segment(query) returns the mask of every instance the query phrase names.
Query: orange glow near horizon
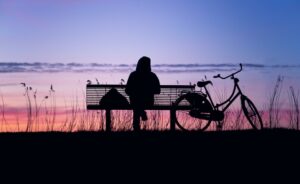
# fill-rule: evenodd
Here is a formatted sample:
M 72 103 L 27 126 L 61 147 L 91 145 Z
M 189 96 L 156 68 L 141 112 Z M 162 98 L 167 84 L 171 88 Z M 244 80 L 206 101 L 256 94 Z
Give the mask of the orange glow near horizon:
M 71 132 L 78 131 L 105 131 L 105 110 L 93 111 L 84 110 L 77 108 L 79 109 L 59 110 L 46 112 L 44 110 L 37 115 L 36 115 L 34 110 L 31 115 L 30 115 L 26 109 L 17 113 L 7 113 L 3 115 L 0 121 L 0 132 L 32 132 L 55 131 Z M 141 128 L 147 130 L 170 130 L 170 111 L 151 111 L 147 110 L 148 117 L 148 121 L 145 122 L 141 121 Z M 250 125 L 243 114 L 239 115 L 240 111 L 232 111 L 228 110 L 226 114 L 223 126 L 223 130 L 251 129 Z M 113 131 L 128 131 L 132 130 L 132 111 L 122 111 L 114 110 L 112 113 L 112 122 L 111 126 Z M 276 126 L 295 128 L 296 124 L 291 124 L 290 116 L 291 110 L 281 110 L 280 115 L 279 124 L 275 121 Z M 264 125 L 268 127 L 269 119 L 269 113 L 261 111 Z M 214 121 L 206 131 L 215 130 L 216 126 Z
M 1 115 L 0 122 L 0 131 L 4 132 L 9 131 L 26 131 L 29 122 L 31 122 L 31 126 L 29 126 L 32 131 L 44 131 L 49 130 L 49 121 L 55 112 L 55 125 L 53 130 L 62 131 L 91 130 L 104 130 L 104 112 L 99 114 L 100 111 L 87 111 L 85 101 L 85 88 L 87 80 L 91 80 L 95 85 L 96 79 L 102 84 L 120 84 L 122 78 L 126 81 L 130 72 L 104 72 L 100 73 L 96 72 L 59 72 L 57 73 L 1 73 L 2 85 L 0 85 L 0 111 Z M 247 96 L 253 101 L 260 112 L 263 112 L 264 121 L 268 123 L 268 108 L 269 100 L 276 82 L 276 74 L 265 73 L 258 70 L 251 70 L 246 68 L 239 76 L 240 80 L 240 86 Z M 203 79 L 206 75 L 208 80 L 212 80 L 214 86 L 208 86 L 211 92 L 215 103 L 225 100 L 230 94 L 233 86 L 232 80 L 215 80 L 212 76 L 216 74 L 209 72 L 205 73 L 191 72 L 187 73 L 183 72 L 179 73 L 173 72 L 169 73 L 157 73 L 160 80 L 161 84 L 192 84 Z M 283 101 L 280 106 L 282 126 L 286 126 L 290 120 L 287 115 L 292 107 L 289 103 L 288 98 L 288 91 L 283 91 L 281 97 Z M 141 123 L 147 129 L 169 129 L 169 112 L 164 112 L 160 123 Z M 289 86 L 294 86 L 297 93 L 298 88 L 297 74 L 293 69 L 292 72 L 285 71 L 286 75 L 293 75 L 284 84 L 283 89 L 289 89 Z M 128 115 L 125 119 L 116 116 L 119 122 L 126 122 L 124 123 L 115 123 L 115 130 L 131 130 L 132 123 L 128 118 L 132 116 Z M 240 109 L 240 103 L 238 98 L 231 111 L 235 111 Z M 39 119 L 36 123 L 36 112 L 38 112 Z M 86 124 L 82 120 L 90 118 Z M 31 108 L 31 121 L 28 115 Z M 64 127 L 66 120 L 68 128 Z M 26 87 L 20 84 L 25 83 Z M 235 125 L 227 125 L 229 127 Z M 230 72 L 223 72 L 226 74 Z M 51 92 L 51 85 L 53 89 Z

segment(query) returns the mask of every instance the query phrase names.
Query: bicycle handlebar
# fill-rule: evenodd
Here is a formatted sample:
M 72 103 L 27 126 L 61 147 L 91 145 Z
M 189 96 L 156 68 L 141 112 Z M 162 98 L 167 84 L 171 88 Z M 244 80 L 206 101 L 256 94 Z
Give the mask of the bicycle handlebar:
M 223 77 L 219 74 L 215 76 L 213 76 L 213 78 L 217 78 L 226 79 L 230 77 L 232 77 L 236 74 L 242 71 L 243 68 L 241 62 L 240 65 L 240 69 L 237 71 L 225 77 Z

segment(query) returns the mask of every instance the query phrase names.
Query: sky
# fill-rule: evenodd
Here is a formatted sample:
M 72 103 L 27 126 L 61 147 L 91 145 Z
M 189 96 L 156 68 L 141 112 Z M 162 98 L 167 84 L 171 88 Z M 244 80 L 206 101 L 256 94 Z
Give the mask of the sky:
M 118 84 L 123 80 L 127 80 L 130 73 L 141 56 L 149 56 L 152 60 L 152 69 L 159 77 L 161 84 L 193 84 L 203 79 L 212 80 L 214 85 L 210 88 L 216 95 L 226 96 L 231 92 L 233 85 L 232 80 L 217 80 L 212 77 L 219 73 L 224 76 L 238 69 L 239 63 L 243 63 L 244 69 L 238 76 L 240 80 L 240 87 L 245 93 L 257 106 L 259 110 L 266 110 L 269 98 L 272 94 L 278 76 L 284 78 L 282 101 L 283 107 L 289 107 L 288 94 L 290 88 L 294 87 L 299 97 L 300 59 L 300 0 L 295 0 L 0 0 L 0 112 L 6 114 L 6 118 L 0 118 L 0 131 L 16 130 L 18 122 L 28 123 L 28 94 L 35 105 L 45 110 L 51 106 L 57 108 L 57 114 L 68 117 L 68 112 L 78 103 L 81 109 L 85 110 L 85 87 L 88 80 L 103 84 Z M 19 84 L 26 83 L 25 88 Z M 55 92 L 50 91 L 54 86 Z
M 169 64 L 192 63 L 206 64 L 211 63 L 238 63 L 242 62 L 258 64 L 288 64 L 293 65 L 299 63 L 300 59 L 300 1 L 296 0 L 42 0 L 0 0 L 0 62 L 24 62 L 67 63 L 71 62 L 83 63 L 133 64 L 143 55 L 151 57 L 154 64 Z

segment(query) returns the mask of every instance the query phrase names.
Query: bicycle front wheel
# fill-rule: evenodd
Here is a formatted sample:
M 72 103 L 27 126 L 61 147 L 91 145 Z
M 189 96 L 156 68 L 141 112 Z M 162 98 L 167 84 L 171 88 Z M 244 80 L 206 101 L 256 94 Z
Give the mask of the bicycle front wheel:
M 242 109 L 247 119 L 251 125 L 253 129 L 258 130 L 263 129 L 263 123 L 260 115 L 257 109 L 254 104 L 250 99 L 245 96 L 242 96 L 241 101 L 241 103 Z
M 186 95 L 183 95 L 177 99 L 175 103 L 176 121 L 175 121 L 177 126 L 182 130 L 189 131 L 202 131 L 206 130 L 209 126 L 211 122 L 211 120 L 201 119 L 193 117 L 190 115 L 190 111 L 194 109 L 195 107 L 186 99 Z

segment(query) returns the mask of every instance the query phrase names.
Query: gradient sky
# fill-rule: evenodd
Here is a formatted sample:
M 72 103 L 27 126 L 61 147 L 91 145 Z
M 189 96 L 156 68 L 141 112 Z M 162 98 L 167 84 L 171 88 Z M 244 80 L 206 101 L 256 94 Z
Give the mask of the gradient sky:
M 140 56 L 145 55 L 152 57 L 153 63 L 223 63 L 242 62 L 268 64 L 295 64 L 300 62 L 300 0 L 294 0 L 97 0 L 0 0 L 0 62 L 78 62 L 119 63 L 135 63 Z

